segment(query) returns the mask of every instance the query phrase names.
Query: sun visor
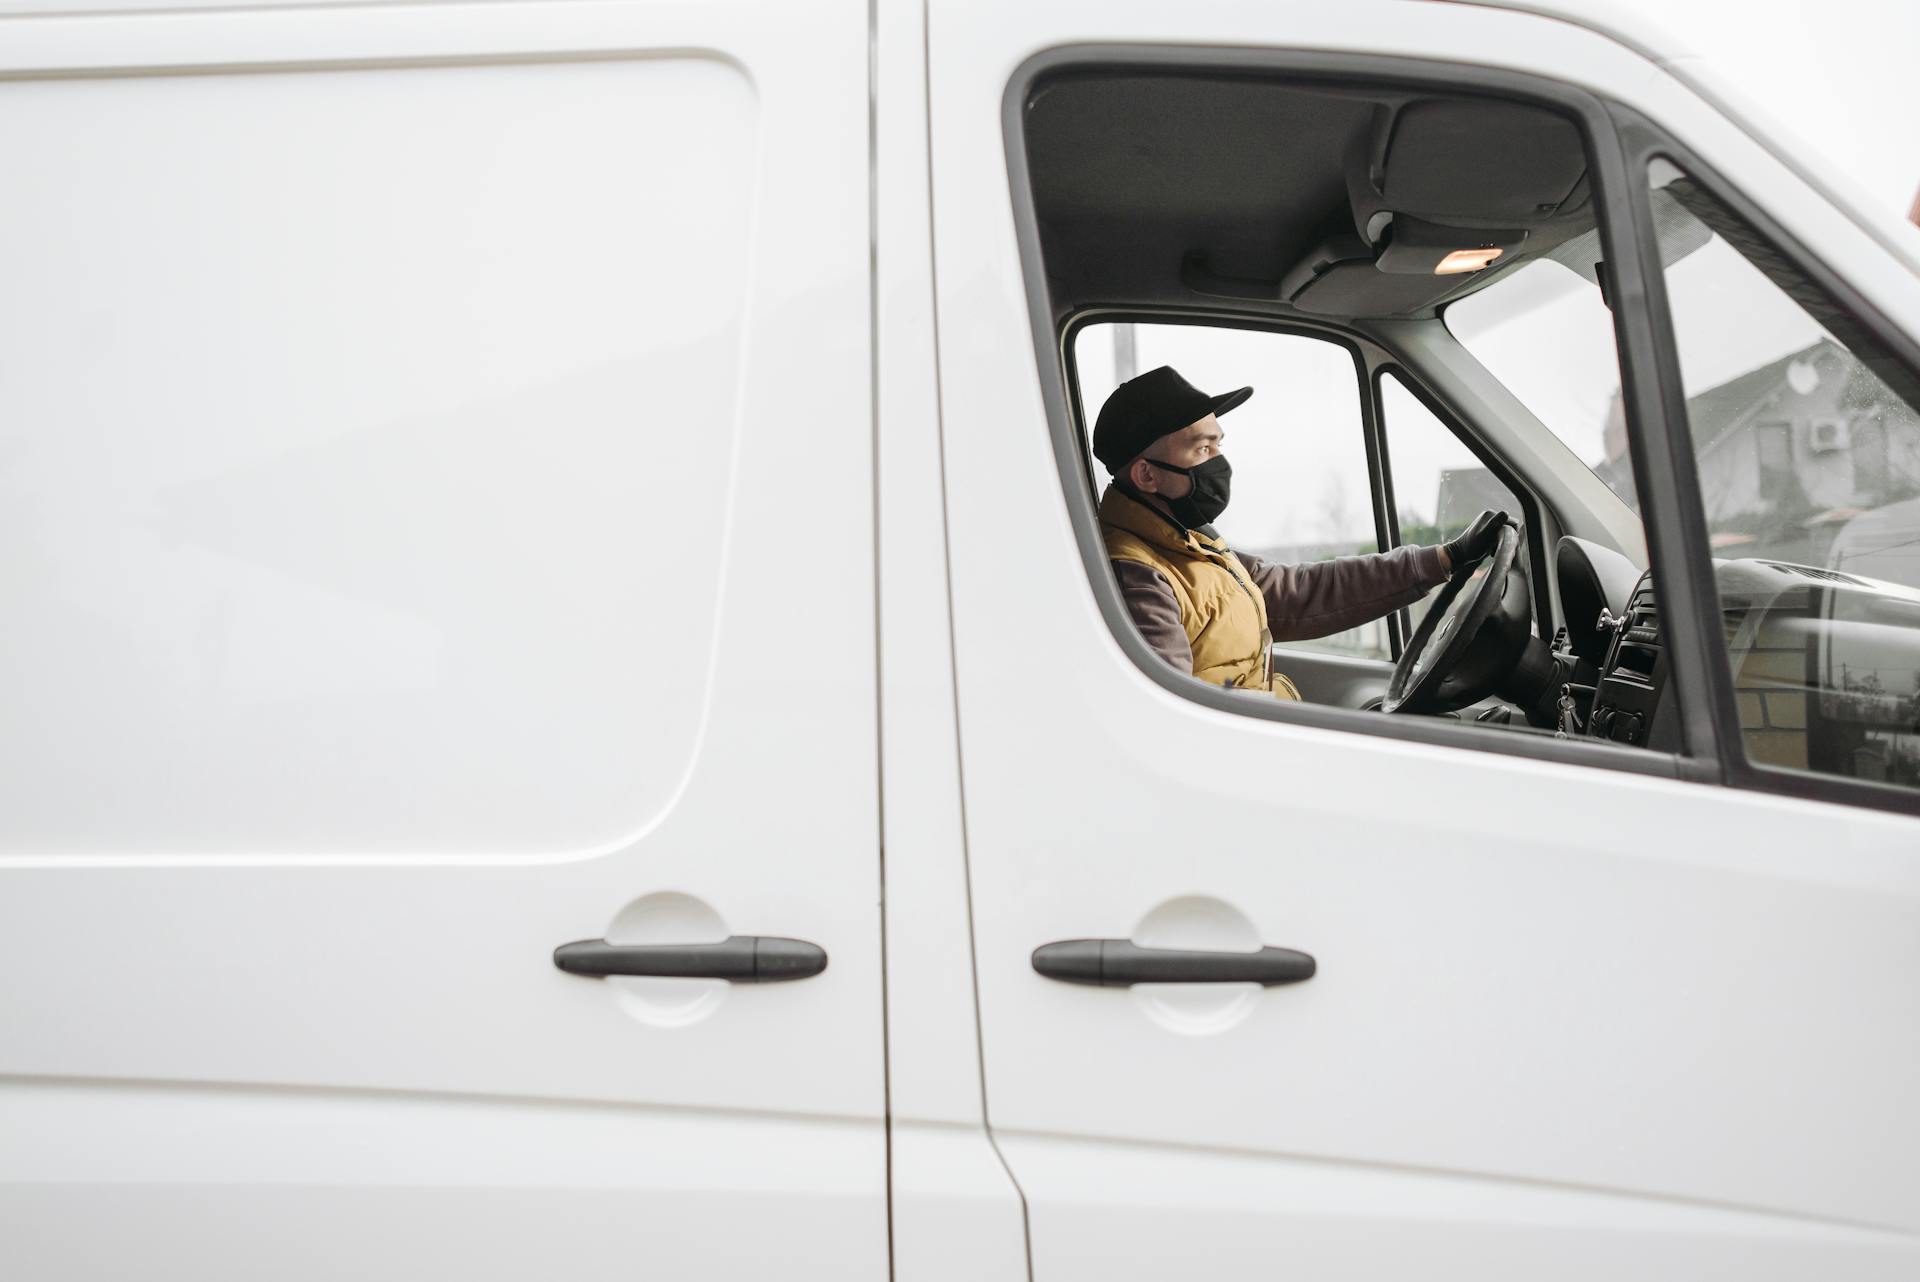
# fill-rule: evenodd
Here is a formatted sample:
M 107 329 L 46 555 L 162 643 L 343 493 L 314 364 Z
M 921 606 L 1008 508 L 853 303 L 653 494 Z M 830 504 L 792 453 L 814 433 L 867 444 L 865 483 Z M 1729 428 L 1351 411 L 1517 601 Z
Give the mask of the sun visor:
M 1580 133 L 1570 120 L 1544 110 L 1509 103 L 1429 98 L 1401 109 L 1394 123 L 1383 166 L 1381 192 L 1386 208 L 1435 220 L 1485 226 L 1523 226 L 1554 214 L 1579 192 L 1586 167 Z
M 1666 269 L 1708 244 L 1713 232 L 1692 215 L 1664 188 L 1649 192 L 1649 204 L 1661 266 Z M 1598 228 L 1593 228 L 1553 248 L 1544 256 L 1570 268 L 1591 283 L 1598 283 L 1597 262 L 1603 257 Z

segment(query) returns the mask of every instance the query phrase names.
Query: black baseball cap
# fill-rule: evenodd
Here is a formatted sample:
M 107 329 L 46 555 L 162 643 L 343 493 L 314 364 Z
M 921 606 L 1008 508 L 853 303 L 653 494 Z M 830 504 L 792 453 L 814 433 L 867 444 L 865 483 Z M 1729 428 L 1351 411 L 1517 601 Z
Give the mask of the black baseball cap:
M 1159 438 L 1182 429 L 1210 414 L 1221 415 L 1242 404 L 1253 394 L 1249 386 L 1219 395 L 1210 395 L 1195 388 L 1170 366 L 1162 366 L 1120 384 L 1101 407 L 1091 443 L 1094 455 L 1114 476 Z

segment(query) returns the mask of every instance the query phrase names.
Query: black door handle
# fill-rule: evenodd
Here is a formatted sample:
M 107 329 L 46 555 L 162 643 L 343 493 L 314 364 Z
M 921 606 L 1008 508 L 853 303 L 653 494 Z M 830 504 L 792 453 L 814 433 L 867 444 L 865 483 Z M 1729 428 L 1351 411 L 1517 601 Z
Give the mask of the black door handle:
M 743 983 L 767 983 L 804 979 L 825 971 L 828 959 L 825 950 L 807 941 L 776 937 L 735 936 L 719 942 L 691 944 L 620 945 L 601 940 L 584 940 L 558 946 L 553 955 L 554 964 L 561 970 L 580 975 L 711 978 Z
M 1240 952 L 1145 948 L 1124 939 L 1079 939 L 1043 944 L 1032 953 L 1032 967 L 1043 976 L 1065 982 L 1101 986 L 1127 986 L 1137 983 L 1187 983 L 1252 982 L 1272 986 L 1303 982 L 1315 976 L 1317 963 L 1309 953 L 1267 946 L 1255 952 Z

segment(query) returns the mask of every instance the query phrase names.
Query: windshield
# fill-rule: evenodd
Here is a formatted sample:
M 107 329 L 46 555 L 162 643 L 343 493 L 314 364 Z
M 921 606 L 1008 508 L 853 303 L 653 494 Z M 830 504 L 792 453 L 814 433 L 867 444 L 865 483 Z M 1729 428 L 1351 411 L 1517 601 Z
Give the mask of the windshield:
M 1623 500 L 1638 510 L 1630 467 L 1611 317 L 1598 286 L 1594 261 L 1598 246 L 1591 234 L 1451 305 L 1443 315 L 1451 334 Z M 1706 227 L 1675 194 L 1663 187 L 1652 193 L 1683 375 L 1690 419 L 1742 417 L 1763 411 L 1780 381 L 1748 376 L 1779 366 L 1794 392 L 1818 376 L 1816 356 L 1846 364 L 1849 379 L 1879 381 L 1815 319 L 1715 230 Z M 1697 451 L 1711 442 L 1695 439 Z
M 1617 495 L 1637 511 L 1620 396 L 1620 381 L 1610 313 L 1595 281 L 1557 260 L 1539 259 L 1444 309 L 1444 320 L 1453 336 Z
M 1916 495 L 1915 413 L 1874 371 L 1892 366 L 1774 253 L 1670 166 L 1661 166 L 1651 192 L 1693 444 L 1715 553 L 1839 567 L 1858 519 L 1874 512 L 1893 530 L 1908 531 L 1913 523 L 1887 516 Z M 1593 275 L 1595 245 L 1574 243 L 1449 306 L 1444 320 L 1456 339 L 1620 497 L 1637 511 L 1609 312 Z M 1919 577 L 1910 567 L 1876 555 L 1868 571 L 1910 585 Z

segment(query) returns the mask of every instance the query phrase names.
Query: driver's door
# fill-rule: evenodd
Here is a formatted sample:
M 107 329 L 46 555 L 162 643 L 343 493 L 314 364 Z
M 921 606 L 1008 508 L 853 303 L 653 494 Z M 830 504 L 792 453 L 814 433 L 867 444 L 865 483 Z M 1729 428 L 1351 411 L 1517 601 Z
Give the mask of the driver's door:
M 1673 758 L 1618 754 L 1613 765 L 1529 758 L 1345 727 L 1243 716 L 1156 682 L 1114 640 L 1066 516 L 1035 354 L 1015 223 L 1004 195 L 1003 97 L 1052 7 L 1014 34 L 943 0 L 933 6 L 933 151 L 944 434 L 958 697 L 987 1109 L 995 1139 L 1027 1201 L 1036 1282 L 1209 1276 L 1526 1278 L 1912 1276 L 1911 1238 L 1859 1226 L 1912 1224 L 1911 1067 L 1920 1049 L 1907 983 L 1862 983 L 1920 967 L 1920 922 L 1911 893 L 1912 820 L 1778 800 L 1660 775 Z M 1290 43 L 1476 62 L 1541 30 L 1524 14 L 1454 16 L 1451 6 L 1357 5 L 1249 19 L 1246 10 L 1198 2 L 1178 12 L 1184 40 Z M 1041 977 L 1031 959 L 1038 945 L 1093 937 L 1224 951 L 1276 946 L 1314 954 L 1318 975 L 1293 986 L 1090 987 Z M 1140 39 L 1074 10 L 1059 39 Z M 1249 372 L 1257 394 L 1291 409 L 1285 384 Z M 1228 421 L 1230 457 L 1253 429 Z
M 1902 1216 L 1906 1138 L 1861 1158 L 1872 1125 L 1902 1119 L 1916 1050 L 1905 984 L 1862 989 L 1861 976 L 1914 974 L 1916 912 L 1886 892 L 1890 861 L 1911 856 L 1912 821 L 1862 814 L 1836 848 L 1827 816 L 1706 785 L 1238 717 L 1168 695 L 1115 648 L 1088 594 L 1068 530 L 1007 521 L 982 484 L 1036 408 L 949 378 L 946 393 L 959 699 L 988 1118 L 1027 1201 L 1036 1282 L 1233 1276 L 1619 1279 L 1626 1276 L 1867 1277 L 1897 1246 L 1843 1222 Z M 1042 979 L 1029 958 L 1042 943 L 1100 937 L 1199 949 L 1293 948 L 1317 957 L 1316 978 L 1290 987 L 1095 988 Z M 1011 484 L 1017 505 L 1044 501 L 1045 475 Z M 1831 1273 L 1838 1252 L 1851 1252 L 1859 1271 Z M 1036 637 L 1048 641 L 1053 662 L 1032 662 Z M 1641 1269 L 1652 1258 L 1675 1261 L 1664 1276 Z

